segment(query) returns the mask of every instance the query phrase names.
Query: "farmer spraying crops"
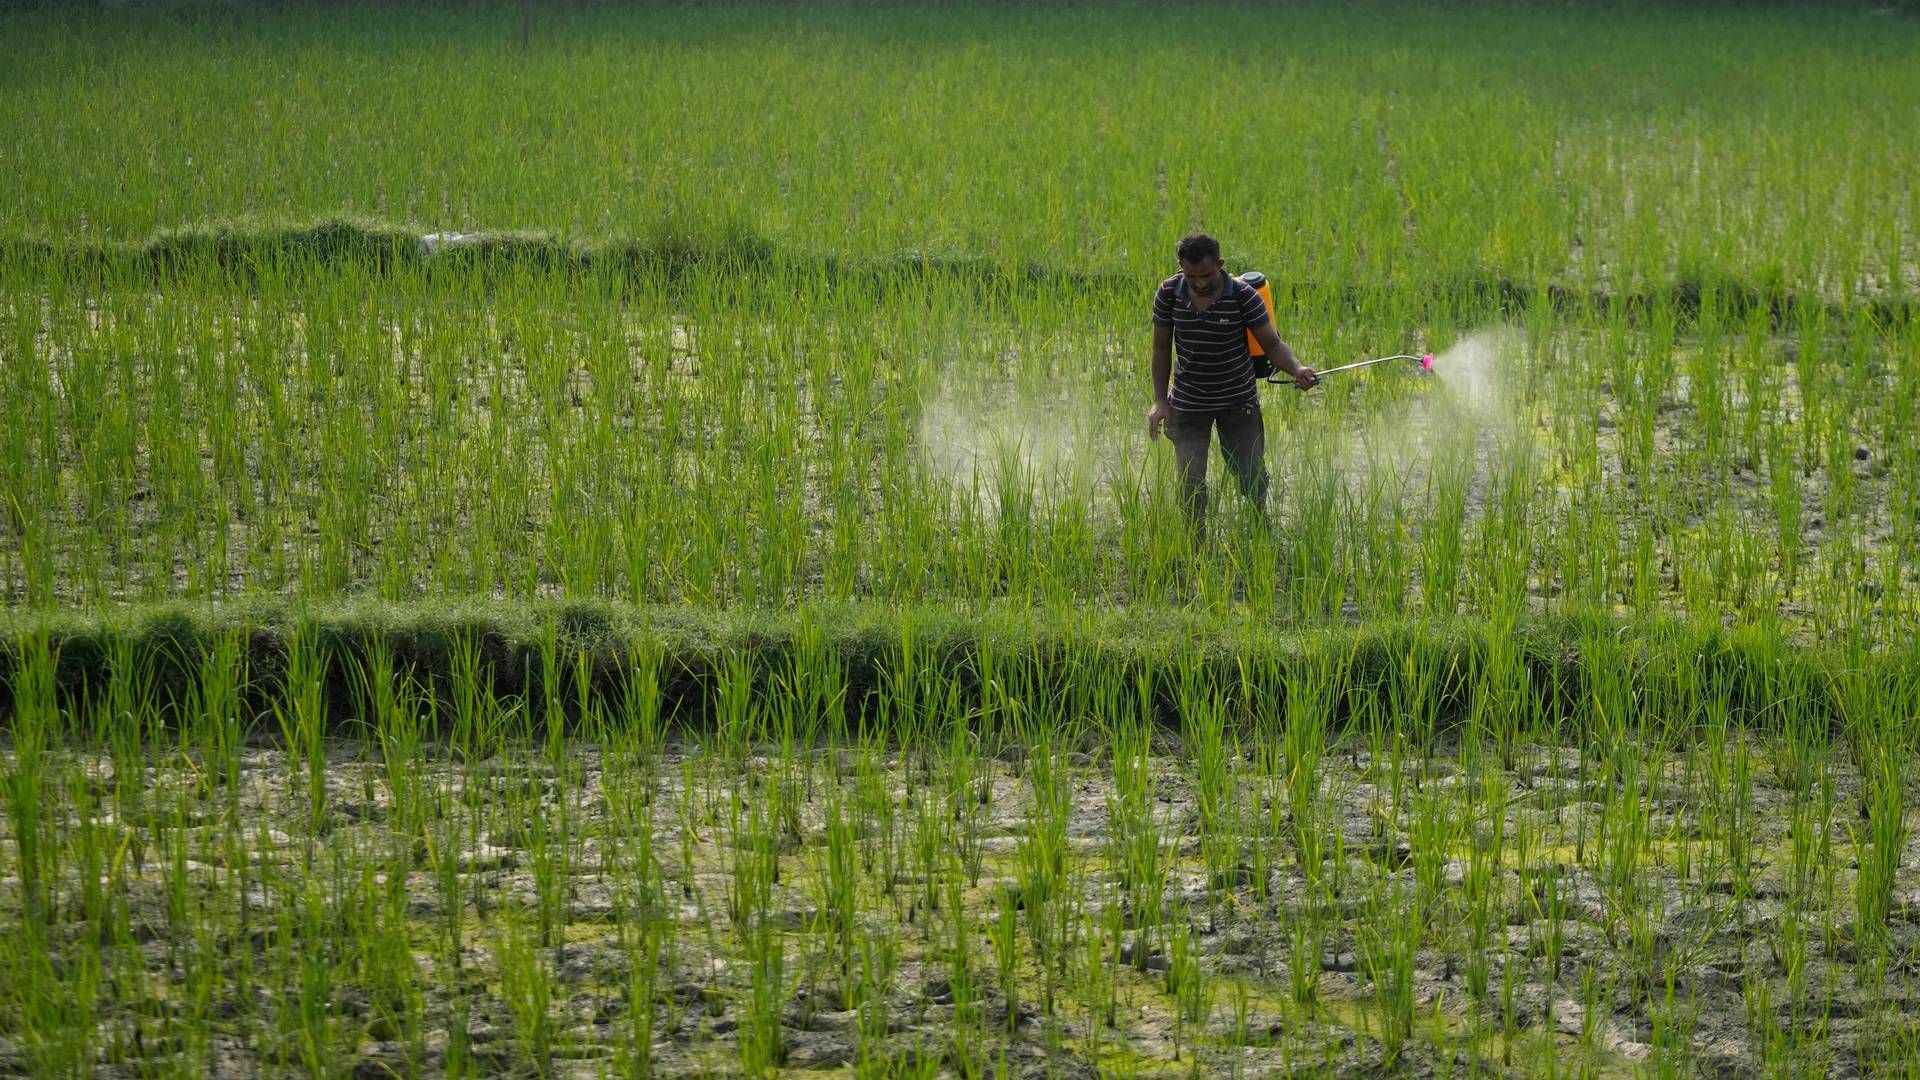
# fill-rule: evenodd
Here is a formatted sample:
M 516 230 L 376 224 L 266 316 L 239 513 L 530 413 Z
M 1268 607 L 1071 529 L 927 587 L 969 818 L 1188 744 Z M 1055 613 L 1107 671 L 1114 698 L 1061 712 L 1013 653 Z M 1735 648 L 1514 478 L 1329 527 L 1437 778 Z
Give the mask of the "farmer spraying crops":
M 1196 533 L 1204 533 L 1207 461 L 1213 430 L 1218 428 L 1223 459 L 1258 516 L 1264 520 L 1268 480 L 1265 464 L 1265 431 L 1256 383 L 1267 366 L 1289 375 L 1303 391 L 1317 384 L 1317 372 L 1299 364 L 1289 347 L 1277 337 L 1267 305 L 1253 285 L 1225 273 L 1217 240 L 1198 232 L 1184 237 L 1176 247 L 1181 271 L 1160 283 L 1151 307 L 1154 332 L 1151 366 L 1155 401 L 1147 413 L 1148 437 L 1157 439 L 1163 425 L 1174 448 L 1183 508 Z

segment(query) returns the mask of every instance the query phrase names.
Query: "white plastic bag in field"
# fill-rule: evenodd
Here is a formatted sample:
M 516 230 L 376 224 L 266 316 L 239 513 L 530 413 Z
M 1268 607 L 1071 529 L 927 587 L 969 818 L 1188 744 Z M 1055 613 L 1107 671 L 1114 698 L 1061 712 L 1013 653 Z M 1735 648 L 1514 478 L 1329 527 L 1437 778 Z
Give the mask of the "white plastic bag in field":
M 462 246 L 469 246 L 478 241 L 480 234 L 476 233 L 446 232 L 423 234 L 420 239 L 425 254 L 430 256 L 444 250 Z

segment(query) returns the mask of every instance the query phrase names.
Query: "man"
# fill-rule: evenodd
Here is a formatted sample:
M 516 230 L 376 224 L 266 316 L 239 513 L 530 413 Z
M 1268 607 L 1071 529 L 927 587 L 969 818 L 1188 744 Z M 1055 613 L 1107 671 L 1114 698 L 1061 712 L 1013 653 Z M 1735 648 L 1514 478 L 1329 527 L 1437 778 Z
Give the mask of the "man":
M 1181 271 L 1161 283 L 1154 297 L 1152 368 L 1154 403 L 1147 413 L 1149 438 L 1157 438 L 1163 425 L 1175 449 L 1183 506 L 1196 532 L 1204 533 L 1207 461 L 1213 428 L 1218 427 L 1222 457 L 1256 512 L 1264 520 L 1268 481 L 1264 459 L 1265 439 L 1254 364 L 1246 339 L 1250 332 L 1277 366 L 1305 391 L 1318 383 L 1315 370 L 1300 365 L 1288 346 L 1277 338 L 1266 305 L 1253 288 L 1224 273 L 1218 242 L 1204 233 L 1184 237 L 1176 247 Z M 1179 355 L 1177 372 L 1172 358 L 1176 345 Z

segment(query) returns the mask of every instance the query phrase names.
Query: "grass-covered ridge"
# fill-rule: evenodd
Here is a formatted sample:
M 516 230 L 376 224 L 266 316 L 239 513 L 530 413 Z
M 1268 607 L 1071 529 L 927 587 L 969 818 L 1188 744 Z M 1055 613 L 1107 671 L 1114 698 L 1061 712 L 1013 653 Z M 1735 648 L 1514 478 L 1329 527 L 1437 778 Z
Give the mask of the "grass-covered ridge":
M 1120 272 L 994 259 L 985 255 L 911 250 L 844 254 L 782 249 L 773 241 L 736 227 L 705 237 L 679 234 L 666 225 L 652 236 L 586 241 L 538 231 L 425 232 L 371 219 L 335 216 L 304 223 L 243 219 L 178 226 L 143 239 L 66 242 L 20 238 L 0 239 L 0 265 L 41 283 L 139 285 L 176 288 L 225 279 L 237 286 L 346 271 L 371 271 L 379 281 L 397 274 L 456 282 L 478 279 L 498 289 L 535 274 L 586 277 L 616 288 L 623 282 L 680 281 L 703 269 L 762 278 L 817 278 L 851 290 L 911 290 L 941 284 L 972 286 L 984 301 L 1020 289 L 1065 289 L 1106 298 L 1136 298 L 1142 280 Z M 1844 319 L 1859 313 L 1877 326 L 1893 328 L 1912 320 L 1917 299 L 1909 293 L 1833 296 L 1790 288 L 1782 280 L 1747 277 L 1742 266 L 1679 266 L 1670 278 L 1622 291 L 1575 287 L 1565 275 L 1538 281 L 1468 274 L 1445 278 L 1412 272 L 1395 282 L 1368 286 L 1281 276 L 1271 285 L 1282 297 L 1301 298 L 1333 293 L 1350 305 L 1370 305 L 1395 297 L 1422 310 L 1451 305 L 1516 319 L 1540 305 L 1566 316 L 1618 310 L 1639 323 L 1662 311 L 1691 326 L 1708 304 L 1717 316 L 1741 321 L 1759 312 L 1775 330 L 1788 330 L 1805 318 Z
M 400 604 L 361 598 L 320 605 L 263 603 L 210 609 L 172 606 L 63 613 L 15 612 L 0 622 L 0 680 L 8 707 L 28 665 L 44 665 L 63 709 L 79 715 L 98 701 L 129 694 L 187 709 L 205 658 L 225 652 L 244 665 L 244 694 L 263 718 L 288 687 L 290 657 L 321 664 L 329 724 L 350 729 L 370 716 L 360 682 L 372 658 L 445 696 L 458 679 L 476 679 L 532 719 L 574 731 L 596 707 L 611 716 L 636 666 L 655 671 L 667 719 L 709 731 L 722 711 L 723 685 L 745 678 L 752 693 L 778 699 L 805 664 L 826 663 L 844 680 L 833 711 L 854 727 L 897 713 L 903 700 L 952 720 L 989 712 L 994 695 L 1009 695 L 1067 725 L 1087 722 L 1120 686 L 1152 688 L 1147 711 L 1177 729 L 1183 701 L 1231 700 L 1243 723 L 1284 701 L 1290 679 L 1317 672 L 1329 719 L 1344 726 L 1388 699 L 1441 735 L 1500 713 L 1519 730 L 1579 737 L 1599 685 L 1617 686 L 1646 715 L 1685 734 L 1713 700 L 1728 718 L 1768 731 L 1791 711 L 1795 721 L 1840 727 L 1868 693 L 1881 711 L 1920 703 L 1920 656 L 1912 649 L 1812 648 L 1778 631 L 1724 631 L 1677 623 L 1619 624 L 1596 618 L 1426 622 L 1377 620 L 1311 629 L 1262 626 L 1191 610 L 1089 610 L 988 606 L 807 605 L 787 612 L 648 607 L 590 602 L 527 604 L 477 601 Z

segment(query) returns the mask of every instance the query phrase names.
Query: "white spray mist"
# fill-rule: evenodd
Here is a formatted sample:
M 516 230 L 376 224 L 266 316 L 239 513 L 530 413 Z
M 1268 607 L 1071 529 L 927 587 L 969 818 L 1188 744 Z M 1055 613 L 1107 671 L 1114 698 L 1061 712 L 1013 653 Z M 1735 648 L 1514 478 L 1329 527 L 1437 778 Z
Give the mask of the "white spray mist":
M 1477 330 L 1435 355 L 1430 374 L 1434 392 L 1395 400 L 1358 414 L 1358 428 L 1318 433 L 1338 450 L 1329 463 L 1349 493 L 1363 491 L 1377 472 L 1388 471 L 1410 483 L 1408 490 L 1419 490 L 1437 454 L 1471 453 L 1483 434 L 1510 421 L 1512 406 L 1503 374 L 1517 357 L 1522 338 L 1518 331 L 1504 326 Z M 1403 371 L 1380 366 L 1353 373 L 1359 379 L 1410 377 L 1412 363 Z M 1349 378 L 1344 372 L 1331 379 Z
M 999 483 L 1007 481 L 1051 491 L 1067 490 L 1090 496 L 1105 478 L 1104 473 L 1123 437 L 1119 431 L 1109 431 L 1104 411 L 1091 403 L 1066 400 L 1034 400 L 1004 395 L 990 402 L 985 394 L 964 394 L 948 388 L 921 409 L 917 440 L 922 459 L 933 472 L 959 491 L 977 488 L 988 511 L 997 505 Z
M 1137 458 L 1143 447 L 1130 412 L 1113 410 L 1111 402 L 1078 401 L 1062 395 L 1040 401 L 987 387 L 959 388 L 948 382 L 921 409 L 916 441 L 924 464 L 957 491 L 977 490 L 987 511 L 995 510 L 1001 480 L 1031 481 L 1040 490 L 1069 490 L 1086 498 L 1103 494 L 1117 463 Z M 1435 355 L 1431 376 L 1438 390 L 1364 415 L 1364 429 L 1322 433 L 1317 451 L 1340 448 L 1331 464 L 1349 491 L 1362 491 L 1370 473 L 1384 466 L 1412 483 L 1407 492 L 1418 491 L 1436 453 L 1473 452 L 1484 434 L 1512 422 L 1515 404 L 1509 395 L 1510 377 L 1524 340 L 1516 328 L 1496 326 L 1476 330 Z M 1362 379 L 1387 377 L 1384 369 L 1354 374 Z M 1093 392 L 1093 387 L 1075 387 L 1075 392 Z

